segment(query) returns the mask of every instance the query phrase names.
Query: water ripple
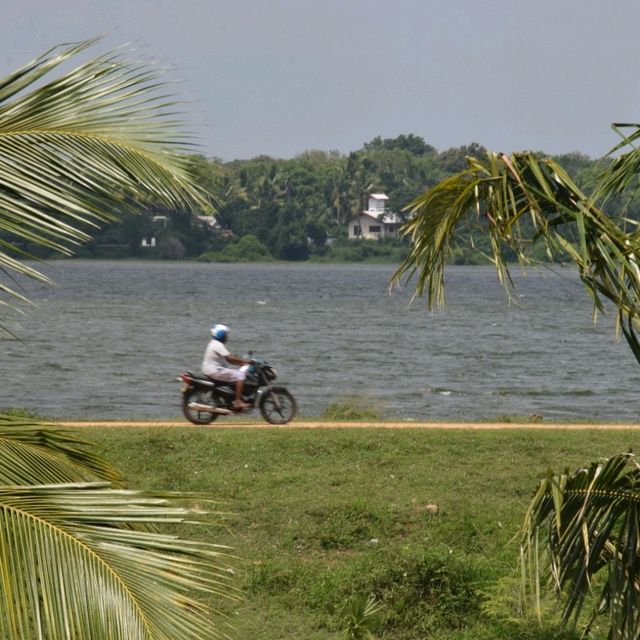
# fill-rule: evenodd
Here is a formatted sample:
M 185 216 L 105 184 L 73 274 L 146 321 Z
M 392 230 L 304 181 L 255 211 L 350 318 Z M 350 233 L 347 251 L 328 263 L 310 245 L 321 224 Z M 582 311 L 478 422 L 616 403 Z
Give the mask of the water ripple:
M 625 342 L 616 341 L 613 316 L 593 326 L 591 304 L 574 272 L 513 274 L 522 304 L 511 309 L 491 267 L 455 267 L 447 270 L 448 306 L 444 312 L 429 313 L 421 300 L 408 306 L 409 291 L 387 292 L 392 267 L 376 265 L 324 265 L 302 264 L 244 265 L 155 262 L 103 262 L 59 261 L 51 273 L 59 286 L 54 290 L 26 281 L 24 289 L 39 305 L 21 321 L 20 343 L 9 343 L 0 362 L 0 407 L 27 407 L 50 417 L 88 418 L 174 418 L 179 412 L 179 395 L 175 375 L 183 369 L 198 370 L 212 321 L 231 325 L 230 349 L 241 354 L 250 351 L 273 362 L 307 416 L 320 415 L 331 402 L 350 397 L 384 407 L 384 413 L 403 419 L 479 419 L 505 415 L 541 414 L 546 418 L 636 420 L 640 370 Z M 31 393 L 34 379 L 40 383 L 39 394 Z

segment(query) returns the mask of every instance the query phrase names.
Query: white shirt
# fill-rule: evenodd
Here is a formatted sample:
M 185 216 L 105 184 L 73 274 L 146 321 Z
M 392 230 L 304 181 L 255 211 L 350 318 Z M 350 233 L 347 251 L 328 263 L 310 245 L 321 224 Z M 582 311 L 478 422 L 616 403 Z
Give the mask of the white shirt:
M 214 377 L 220 370 L 224 370 L 230 368 L 226 358 L 230 353 L 224 344 L 218 340 L 212 339 L 207 346 L 205 352 L 202 365 L 202 372 L 206 375 Z

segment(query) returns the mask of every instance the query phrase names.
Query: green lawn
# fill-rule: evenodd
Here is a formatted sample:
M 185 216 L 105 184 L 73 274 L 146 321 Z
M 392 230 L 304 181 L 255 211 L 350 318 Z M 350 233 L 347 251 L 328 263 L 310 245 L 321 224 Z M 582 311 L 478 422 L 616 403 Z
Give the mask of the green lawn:
M 104 455 L 124 473 L 131 487 L 195 491 L 223 501 L 230 512 L 228 530 L 196 530 L 196 534 L 234 547 L 238 556 L 238 581 L 247 595 L 241 605 L 222 605 L 235 626 L 235 639 L 335 640 L 345 626 L 345 604 L 354 594 L 375 595 L 381 606 L 375 637 L 392 640 L 436 640 L 543 639 L 559 638 L 551 620 L 541 628 L 529 620 L 520 623 L 514 616 L 518 579 L 516 535 L 533 489 L 550 466 L 556 471 L 583 465 L 597 458 L 639 447 L 640 432 L 583 430 L 551 432 L 522 429 L 510 431 L 479 431 L 352 429 L 303 430 L 164 428 L 110 428 L 86 430 L 82 435 L 102 446 Z

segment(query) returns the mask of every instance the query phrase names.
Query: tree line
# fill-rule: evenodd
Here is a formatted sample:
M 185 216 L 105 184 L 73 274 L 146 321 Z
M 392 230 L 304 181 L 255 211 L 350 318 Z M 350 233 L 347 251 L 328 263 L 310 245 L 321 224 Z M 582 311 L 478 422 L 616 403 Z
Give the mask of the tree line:
M 427 189 L 467 167 L 467 157 L 484 155 L 486 151 L 478 142 L 439 151 L 417 135 L 405 134 L 392 138 L 375 137 L 358 150 L 345 154 L 335 151 L 307 151 L 291 159 L 279 159 L 264 155 L 249 159 L 228 161 L 196 155 L 189 156 L 189 166 L 197 184 L 212 204 L 194 216 L 183 210 L 155 204 L 142 207 L 141 213 L 114 212 L 119 220 L 92 231 L 93 241 L 77 250 L 77 256 L 105 258 L 144 257 L 166 259 L 197 259 L 217 261 L 292 260 L 401 260 L 406 254 L 406 243 L 397 240 L 347 242 L 347 225 L 352 216 L 366 208 L 368 193 L 383 192 L 389 196 L 388 209 L 406 218 L 405 207 Z M 568 169 L 579 184 L 587 185 L 599 162 L 577 151 L 555 157 Z M 460 235 L 462 241 L 454 253 L 454 259 L 461 263 L 473 262 L 490 248 L 483 246 L 484 236 L 470 229 Z

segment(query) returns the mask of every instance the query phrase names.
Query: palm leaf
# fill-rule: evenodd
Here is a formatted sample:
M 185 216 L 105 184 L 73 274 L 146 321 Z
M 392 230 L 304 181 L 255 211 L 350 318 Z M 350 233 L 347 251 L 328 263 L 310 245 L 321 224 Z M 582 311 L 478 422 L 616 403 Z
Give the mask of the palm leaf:
M 557 476 L 550 474 L 540 485 L 525 517 L 521 549 L 524 583 L 539 602 L 541 585 L 548 576 L 553 588 L 565 597 L 563 617 L 565 623 L 575 626 L 580 619 L 585 603 L 595 597 L 591 619 L 605 613 L 609 616 L 609 640 L 632 640 L 640 635 L 640 470 L 636 455 L 621 454 L 571 473 L 566 472 Z M 596 575 L 602 571 L 607 573 L 606 581 L 601 581 L 600 592 L 594 594 Z M 543 557 L 548 563 L 548 570 L 541 565 Z
M 626 220 L 612 220 L 582 191 L 553 159 L 540 159 L 532 153 L 514 154 L 510 156 L 489 153 L 484 161 L 469 158 L 469 168 L 430 189 L 408 206 L 411 218 L 403 227 L 403 234 L 411 239 L 411 250 L 392 278 L 394 284 L 409 281 L 416 273 L 415 295 L 427 295 L 429 307 L 440 306 L 444 303 L 444 272 L 454 240 L 462 225 L 473 217 L 491 240 L 492 256 L 500 280 L 510 294 L 512 283 L 505 254 L 507 248 L 515 252 L 521 263 L 530 264 L 529 249 L 537 242 L 544 243 L 550 255 L 568 255 L 576 264 L 581 278 L 594 303 L 594 311 L 604 311 L 606 299 L 617 307 L 619 325 L 640 363 L 640 346 L 636 333 L 640 320 L 640 273 L 637 260 L 640 253 L 640 235 L 626 231 Z
M 613 156 L 623 149 L 628 151 L 614 158 L 611 165 L 600 181 L 598 195 L 603 198 L 620 194 L 631 189 L 636 191 L 639 185 L 638 178 L 640 171 L 640 152 L 636 146 L 640 136 L 640 125 L 631 123 L 613 123 L 612 128 L 621 136 L 621 141 L 609 152 L 608 156 Z M 631 129 L 630 133 L 624 132 Z
M 94 480 L 105 480 L 118 485 L 122 485 L 122 478 L 116 470 L 96 453 L 93 446 L 66 430 L 56 428 L 52 425 L 36 424 L 32 421 L 0 414 L 0 485 L 24 485 L 83 482 Z
M 35 638 L 156 639 L 222 638 L 226 635 L 213 619 L 213 611 L 194 598 L 237 598 L 227 548 L 186 540 L 161 532 L 166 526 L 189 522 L 219 525 L 221 515 L 215 502 L 190 494 L 136 492 L 112 488 L 112 481 L 122 486 L 122 478 L 83 440 L 65 430 L 10 416 L 0 416 L 0 638 Z M 110 484 L 86 482 L 98 478 L 110 480 Z
M 137 209 L 144 199 L 155 199 L 175 208 L 187 210 L 206 205 L 204 196 L 194 185 L 188 172 L 188 161 L 184 153 L 188 149 L 187 136 L 175 114 L 176 104 L 152 67 L 128 61 L 118 52 L 110 52 L 81 63 L 75 68 L 47 81 L 62 65 L 84 53 L 96 41 L 92 40 L 51 50 L 0 81 L 0 272 L 14 272 L 47 281 L 37 270 L 24 264 L 19 242 L 33 243 L 61 253 L 70 253 L 75 245 L 90 239 L 85 228 L 116 217 L 119 212 Z M 21 297 L 14 288 L 0 281 L 0 301 L 7 305 Z
M 62 429 L 47 429 L 27 421 L 0 415 L 0 503 L 0 638 L 71 638 L 168 640 L 227 637 L 211 618 L 213 612 L 195 597 L 235 597 L 227 551 L 214 545 L 189 541 L 158 532 L 159 526 L 195 522 L 217 523 L 214 503 L 194 496 L 135 492 L 87 482 L 99 478 L 121 484 L 118 474 L 83 442 Z M 173 116 L 174 103 L 152 69 L 123 60 L 117 51 L 92 59 L 48 82 L 54 70 L 95 43 L 90 41 L 50 51 L 0 81 L 0 275 L 0 305 L 8 308 L 16 301 L 25 301 L 14 274 L 49 282 L 47 277 L 23 261 L 30 256 L 17 242 L 34 243 L 65 254 L 89 237 L 84 229 L 115 217 L 120 210 L 135 209 L 144 198 L 156 198 L 175 208 L 189 209 L 205 203 L 186 170 L 185 137 Z M 196 500 L 213 512 L 209 514 L 185 504 Z
M 68 485 L 0 488 L 0 638 L 84 638 L 116 640 L 196 640 L 228 637 L 223 629 L 212 621 L 213 611 L 194 597 L 235 597 L 227 549 L 215 545 L 187 540 L 149 530 L 148 525 L 162 525 L 198 521 L 211 525 L 215 521 L 198 509 L 184 507 L 185 496 L 117 490 L 95 484 L 72 484 Z

